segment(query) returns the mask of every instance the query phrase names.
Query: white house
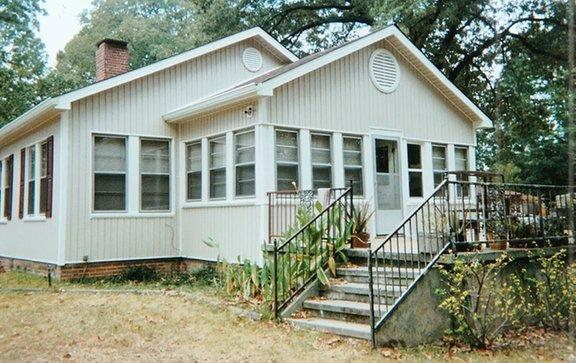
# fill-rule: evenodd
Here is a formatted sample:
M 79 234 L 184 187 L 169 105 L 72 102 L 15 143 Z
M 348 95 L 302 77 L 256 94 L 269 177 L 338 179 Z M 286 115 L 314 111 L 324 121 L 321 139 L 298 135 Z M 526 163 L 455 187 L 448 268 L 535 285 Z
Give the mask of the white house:
M 142 261 L 155 264 L 216 259 L 217 255 L 230 259 L 240 256 L 258 261 L 262 260 L 262 245 L 268 236 L 267 192 L 290 188 L 293 181 L 302 189 L 345 186 L 347 180 L 354 180 L 355 196 L 373 203 L 377 213 L 371 231 L 382 235 L 390 231 L 410 209 L 431 192 L 447 170 L 475 169 L 476 129 L 491 127 L 491 120 L 460 91 L 393 25 L 344 45 L 299 59 L 259 28 L 251 29 L 130 72 L 126 43 L 105 39 L 97 47 L 97 83 L 45 101 L 0 129 L 1 194 L 0 201 L 0 257 L 6 269 L 22 266 L 37 270 L 51 265 L 65 278 L 88 272 L 97 275 L 125 265 L 126 261 Z M 210 238 L 220 243 L 219 252 L 202 242 Z

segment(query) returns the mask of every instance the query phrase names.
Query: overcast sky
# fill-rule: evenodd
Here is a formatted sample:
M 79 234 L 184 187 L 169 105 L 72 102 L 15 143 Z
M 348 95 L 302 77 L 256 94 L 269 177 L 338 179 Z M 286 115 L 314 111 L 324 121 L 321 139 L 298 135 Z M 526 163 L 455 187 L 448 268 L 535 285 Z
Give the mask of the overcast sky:
M 79 17 L 82 11 L 90 7 L 92 0 L 45 0 L 44 7 L 48 14 L 40 18 L 40 39 L 44 42 L 48 56 L 48 62 L 50 66 L 55 66 L 56 55 L 73 37 L 80 29 L 80 24 Z

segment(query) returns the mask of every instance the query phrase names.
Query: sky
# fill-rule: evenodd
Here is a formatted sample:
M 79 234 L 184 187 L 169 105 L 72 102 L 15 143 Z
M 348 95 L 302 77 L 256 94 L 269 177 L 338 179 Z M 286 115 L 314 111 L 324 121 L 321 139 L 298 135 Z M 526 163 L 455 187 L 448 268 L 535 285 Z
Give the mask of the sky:
M 48 14 L 39 18 L 40 24 L 39 36 L 45 45 L 48 58 L 48 63 L 51 67 L 55 66 L 57 53 L 66 45 L 81 28 L 80 23 L 80 15 L 82 11 L 90 7 L 92 0 L 45 0 L 44 7 Z

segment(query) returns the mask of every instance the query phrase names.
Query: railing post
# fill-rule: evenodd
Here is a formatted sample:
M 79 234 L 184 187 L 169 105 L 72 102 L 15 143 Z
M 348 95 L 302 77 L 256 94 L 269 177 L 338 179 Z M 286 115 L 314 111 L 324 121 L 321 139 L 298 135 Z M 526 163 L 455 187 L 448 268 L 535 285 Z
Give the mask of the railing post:
M 275 238 L 274 240 L 273 264 L 273 268 L 274 290 L 274 318 L 278 320 L 278 273 L 277 264 L 278 260 L 277 255 L 277 241 Z
M 372 346 L 375 350 L 376 346 L 375 325 L 374 301 L 373 290 L 373 283 L 372 260 L 372 254 L 371 245 L 368 245 L 368 259 L 367 263 L 368 275 L 369 299 L 370 315 L 370 327 Z

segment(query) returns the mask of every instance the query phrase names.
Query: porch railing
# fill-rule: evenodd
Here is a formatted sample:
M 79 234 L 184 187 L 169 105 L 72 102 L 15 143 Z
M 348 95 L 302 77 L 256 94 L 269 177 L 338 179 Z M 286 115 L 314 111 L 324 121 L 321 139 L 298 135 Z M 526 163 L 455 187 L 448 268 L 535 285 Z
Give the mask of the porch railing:
M 318 277 L 325 277 L 325 271 L 331 263 L 335 263 L 339 255 L 350 241 L 351 227 L 353 212 L 353 187 L 340 191 L 335 191 L 334 200 L 316 214 L 312 211 L 306 211 L 304 206 L 300 204 L 300 211 L 296 211 L 298 222 L 290 227 L 298 226 L 292 233 L 289 229 L 284 237 L 274 238 L 273 243 L 274 314 L 277 319 L 284 309 L 312 282 Z

